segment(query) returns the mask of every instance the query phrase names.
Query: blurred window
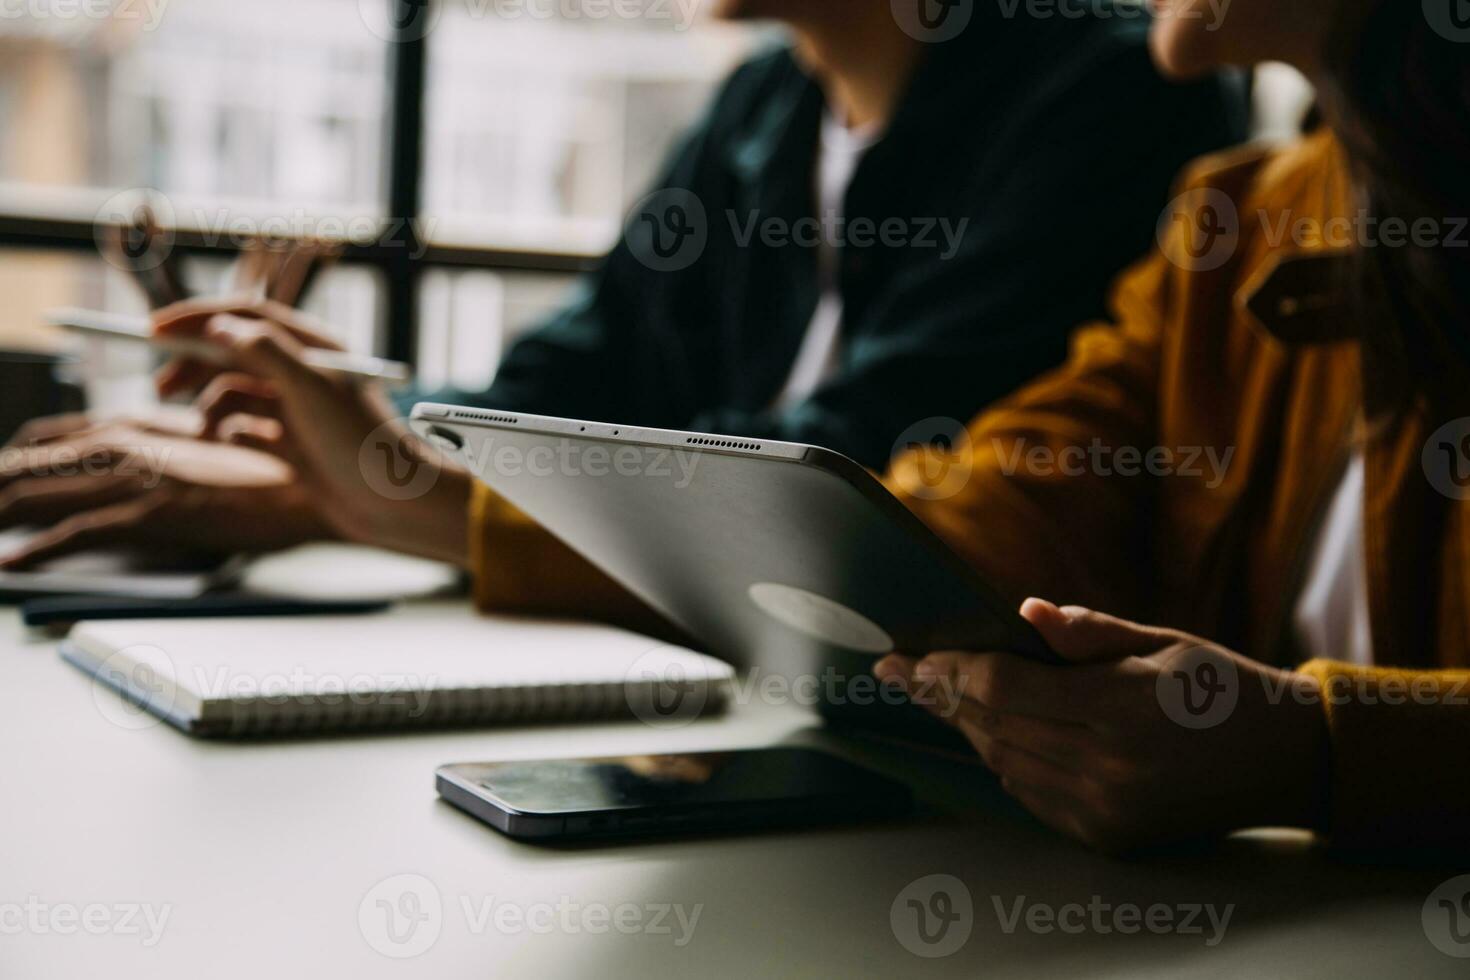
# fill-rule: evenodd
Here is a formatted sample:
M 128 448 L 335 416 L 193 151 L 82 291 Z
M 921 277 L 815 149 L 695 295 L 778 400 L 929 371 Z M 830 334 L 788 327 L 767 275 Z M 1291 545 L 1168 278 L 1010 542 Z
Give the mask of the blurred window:
M 699 114 L 715 86 L 757 41 L 753 31 L 705 22 L 703 4 L 647 0 L 436 0 L 395 26 L 423 0 L 115 0 L 107 4 L 29 0 L 0 12 L 0 345 L 49 348 L 61 341 L 41 324 L 41 312 L 51 305 L 76 304 L 142 312 L 144 301 L 125 273 L 97 256 L 96 227 L 126 221 L 141 200 L 151 201 L 194 291 L 219 291 L 239 250 L 252 239 L 334 238 L 349 242 L 342 261 L 317 281 L 306 302 L 355 349 L 418 359 L 425 381 L 486 385 L 506 344 L 560 302 L 572 275 L 614 241 L 622 213 L 652 180 L 680 132 Z M 142 374 L 147 361 L 122 354 L 99 358 L 99 375 Z
M 701 112 L 713 88 L 750 49 L 750 32 L 698 19 L 702 5 L 646 0 L 639 4 L 610 4 L 600 0 L 462 0 L 446 7 L 430 41 L 425 201 L 431 236 L 438 240 L 560 252 L 599 253 L 614 240 L 622 212 L 644 192 L 682 131 Z M 619 10 L 641 9 L 640 18 L 619 17 Z
M 0 15 L 0 99 L 7 119 L 0 136 L 0 207 L 22 203 L 30 211 L 49 205 L 65 213 L 93 214 L 107 197 L 119 189 L 149 187 L 166 194 L 184 224 L 203 224 L 224 206 L 242 216 L 383 214 L 382 171 L 387 46 L 357 24 L 357 0 L 170 0 L 151 4 L 138 0 L 116 0 L 107 19 L 87 18 L 88 4 L 36 0 L 25 5 L 26 16 Z

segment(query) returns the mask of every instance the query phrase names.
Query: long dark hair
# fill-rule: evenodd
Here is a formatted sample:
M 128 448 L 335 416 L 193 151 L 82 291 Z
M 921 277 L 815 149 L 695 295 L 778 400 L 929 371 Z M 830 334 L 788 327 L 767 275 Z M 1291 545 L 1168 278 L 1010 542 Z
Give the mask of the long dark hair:
M 1444 21 L 1436 23 L 1428 6 L 1418 0 L 1343 0 L 1343 16 L 1338 19 L 1326 53 L 1330 87 L 1322 96 L 1350 159 L 1362 204 L 1373 218 L 1434 223 L 1435 244 L 1411 239 L 1401 246 L 1378 245 L 1358 249 L 1354 279 L 1370 405 L 1380 413 L 1399 414 L 1423 396 L 1433 414 L 1461 411 L 1470 393 L 1470 30 L 1457 32 L 1449 13 L 1457 0 L 1434 0 L 1445 5 Z

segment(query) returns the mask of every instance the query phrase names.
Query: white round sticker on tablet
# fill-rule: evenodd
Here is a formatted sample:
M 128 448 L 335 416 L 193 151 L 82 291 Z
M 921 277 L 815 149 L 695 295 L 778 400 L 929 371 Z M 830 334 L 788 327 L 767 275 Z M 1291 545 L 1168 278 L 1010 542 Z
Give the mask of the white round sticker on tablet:
M 839 647 L 872 654 L 886 654 L 893 651 L 894 645 L 890 635 L 870 619 L 843 605 L 809 591 L 773 583 L 757 583 L 747 590 L 752 602 L 765 613 L 788 627 Z

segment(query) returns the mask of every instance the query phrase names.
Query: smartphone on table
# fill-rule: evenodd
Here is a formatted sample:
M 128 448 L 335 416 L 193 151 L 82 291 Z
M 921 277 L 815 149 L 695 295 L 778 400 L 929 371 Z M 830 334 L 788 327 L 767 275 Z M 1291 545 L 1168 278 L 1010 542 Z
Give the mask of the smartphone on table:
M 437 790 L 445 800 L 513 838 L 543 842 L 752 830 L 880 819 L 903 815 L 912 807 L 912 796 L 905 785 L 824 752 L 797 748 L 444 765 L 437 772 Z

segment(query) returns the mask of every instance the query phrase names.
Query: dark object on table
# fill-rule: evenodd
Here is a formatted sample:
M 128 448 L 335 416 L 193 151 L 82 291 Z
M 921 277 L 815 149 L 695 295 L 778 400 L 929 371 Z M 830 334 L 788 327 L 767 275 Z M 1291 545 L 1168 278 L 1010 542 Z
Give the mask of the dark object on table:
M 126 620 L 172 618 L 217 618 L 247 616 L 296 616 L 369 614 L 387 610 L 392 603 L 385 600 L 354 600 L 312 601 L 237 593 L 213 593 L 187 600 L 164 600 L 123 597 L 68 596 L 33 599 L 23 603 L 21 610 L 24 623 L 33 628 L 66 626 L 86 620 Z
M 23 424 L 35 418 L 82 410 L 84 403 L 83 390 L 66 376 L 75 361 L 65 356 L 33 351 L 0 350 L 0 391 L 5 395 L 0 401 L 0 444 L 6 444 Z

